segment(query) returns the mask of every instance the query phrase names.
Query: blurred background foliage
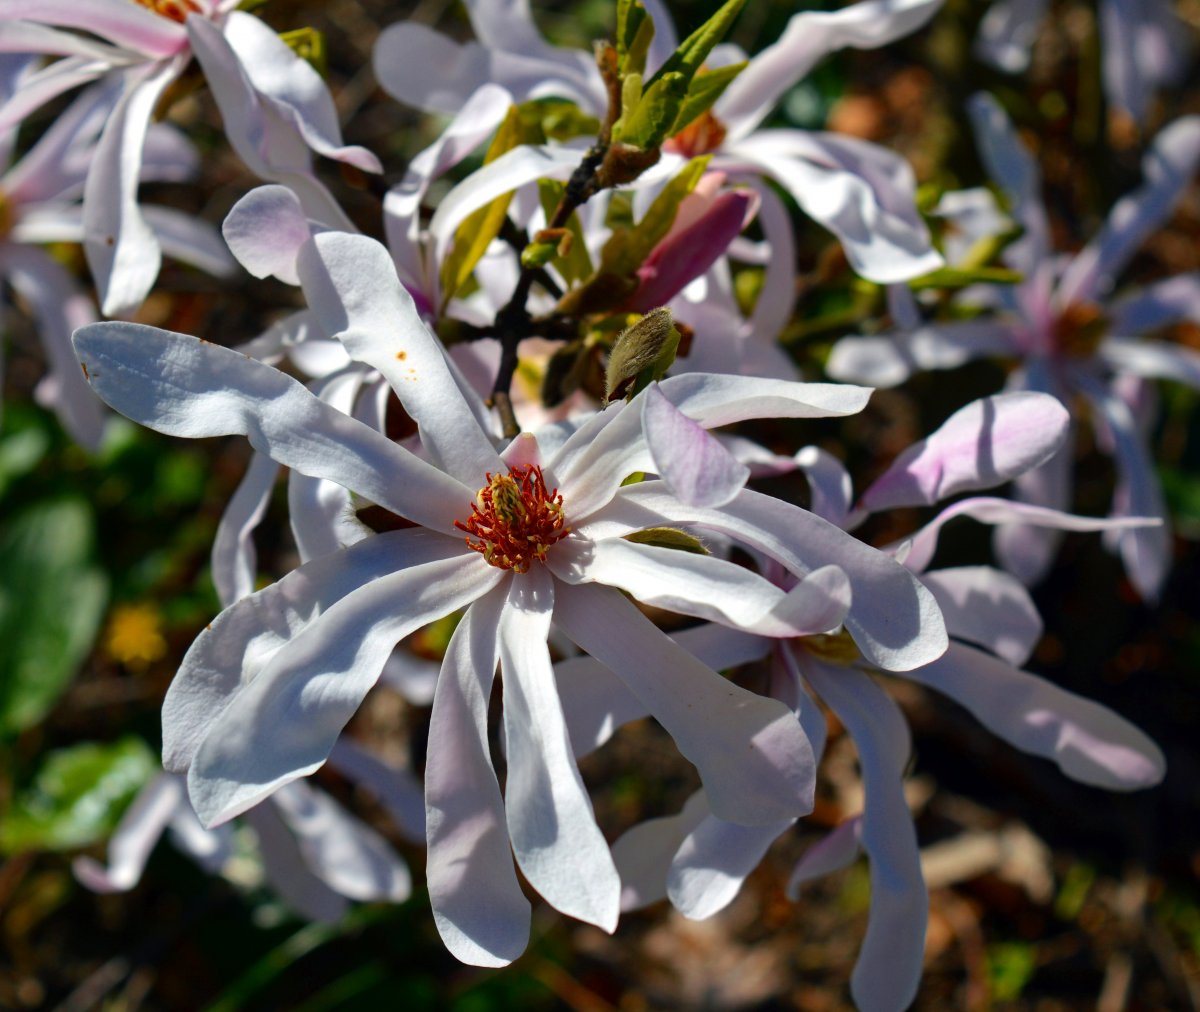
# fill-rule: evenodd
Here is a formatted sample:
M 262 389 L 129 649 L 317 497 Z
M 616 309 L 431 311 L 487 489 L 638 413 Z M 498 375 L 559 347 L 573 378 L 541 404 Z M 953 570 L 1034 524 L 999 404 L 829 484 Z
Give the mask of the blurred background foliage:
M 661 905 L 627 917 L 612 939 L 537 906 L 530 951 L 502 972 L 461 967 L 441 947 L 420 888 L 422 853 L 402 843 L 376 810 L 365 811 L 414 866 L 415 896 L 402 906 L 360 905 L 336 925 L 300 923 L 260 883 L 208 877 L 167 845 L 157 848 L 141 884 L 126 895 L 94 896 L 73 879 L 69 860 L 83 848 L 96 855 L 128 802 L 157 769 L 160 701 L 183 651 L 218 608 L 206 565 L 215 525 L 249 457 L 241 442 L 174 442 L 118 420 L 96 456 L 73 446 L 31 396 L 43 366 L 26 321 L 11 311 L 4 318 L 6 369 L 0 442 L 0 1009 L 453 1009 L 842 1008 L 869 898 L 863 865 L 808 888 L 797 906 L 782 895 L 791 864 L 815 836 L 855 809 L 854 751 L 835 730 L 814 816 L 773 849 L 732 907 L 710 921 L 691 924 Z M 1154 791 L 1119 797 L 1085 788 L 994 741 L 955 706 L 901 682 L 889 682 L 913 724 L 916 756 L 910 785 L 932 890 L 927 972 L 917 1007 L 1176 1008 L 1200 1006 L 1200 567 L 1200 414 L 1195 393 L 1169 386 L 1157 432 L 1160 470 L 1177 523 L 1177 565 L 1158 609 L 1144 608 L 1095 537 L 1071 536 L 1051 578 L 1035 593 L 1048 627 L 1033 668 L 1120 711 L 1157 738 L 1168 756 L 1168 780 Z M 930 29 L 885 50 L 832 57 L 783 99 L 776 124 L 836 129 L 891 145 L 909 157 L 929 194 L 983 181 L 960 100 L 979 87 L 996 91 L 1037 150 L 1060 243 L 1078 244 L 1137 177 L 1142 135 L 1104 110 L 1092 3 L 1056 2 L 1027 78 L 1008 78 L 974 64 L 968 51 L 983 0 L 950 0 Z M 317 28 L 348 139 L 380 154 L 390 184 L 439 129 L 381 95 L 368 66 L 379 28 L 407 16 L 465 36 L 465 13 L 452 0 L 270 0 L 255 11 L 278 31 Z M 784 452 L 814 441 L 844 457 L 862 486 L 900 450 L 971 398 L 996 391 L 1004 376 L 998 365 L 982 363 L 876 394 L 864 415 L 840 422 L 765 424 L 753 434 Z M 629 728 L 583 768 L 610 839 L 641 818 L 676 808 L 695 782 L 661 731 L 645 723 Z M 251 336 L 299 298 L 283 285 L 240 277 L 228 286 L 170 263 L 138 319 L 232 345 Z M 834 338 L 878 325 L 882 293 L 851 275 L 823 232 L 802 224 L 797 318 L 783 339 L 813 378 Z M 253 182 L 226 147 L 212 105 L 202 91 L 184 98 L 170 112 L 203 149 L 202 185 L 156 184 L 146 192 L 217 222 Z M 1131 270 L 1138 281 L 1199 267 L 1200 205 L 1194 188 L 1169 227 L 1149 242 Z M 389 698 L 367 708 L 351 729 L 372 744 L 406 748 L 419 768 L 427 712 Z M 611 32 L 611 0 L 535 3 L 543 30 L 560 44 L 585 46 Z M 797 3 L 761 0 L 746 7 L 732 38 L 752 53 L 777 37 Z M 263 580 L 285 573 L 294 560 L 281 492 L 257 536 Z M 365 231 L 378 235 L 378 194 L 360 174 L 323 165 L 327 180 Z M 1079 450 L 1077 510 L 1102 514 L 1112 490 L 1109 466 L 1085 446 Z M 963 565 L 989 561 L 985 531 L 951 528 L 938 561 Z M 1157 121 L 1200 110 L 1196 69 L 1164 103 Z M 713 12 L 712 0 L 673 0 L 681 35 Z M 907 511 L 876 522 L 867 534 L 890 539 L 924 518 Z M 800 484 L 789 478 L 763 487 L 802 502 Z M 350 801 L 349 785 L 323 770 L 321 785 Z M 749 268 L 738 277 L 739 292 L 752 300 L 757 277 Z M 1200 4 L 1178 4 L 1193 29 L 1200 21 Z M 1181 327 L 1173 337 L 1200 348 L 1200 333 Z

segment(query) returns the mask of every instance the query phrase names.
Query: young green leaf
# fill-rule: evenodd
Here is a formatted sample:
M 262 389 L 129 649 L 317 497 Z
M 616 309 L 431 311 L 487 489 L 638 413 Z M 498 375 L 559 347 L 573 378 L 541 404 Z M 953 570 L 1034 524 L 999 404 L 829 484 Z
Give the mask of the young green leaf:
M 666 74 L 681 73 L 689 84 L 713 48 L 724 38 L 735 19 L 745 5 L 746 0 L 729 0 L 681 44 L 650 81 L 651 85 Z
M 685 101 L 669 134 L 674 136 L 711 108 L 728 86 L 748 64 L 748 60 L 712 70 L 706 70 L 696 74 L 691 83 Z

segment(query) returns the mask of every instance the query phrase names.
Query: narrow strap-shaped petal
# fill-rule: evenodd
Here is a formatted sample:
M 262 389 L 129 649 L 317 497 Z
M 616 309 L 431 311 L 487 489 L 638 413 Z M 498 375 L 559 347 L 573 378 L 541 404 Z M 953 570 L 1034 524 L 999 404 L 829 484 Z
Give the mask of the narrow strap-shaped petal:
M 862 817 L 857 816 L 845 820 L 823 838 L 809 848 L 794 868 L 786 888 L 787 897 L 795 902 L 799 899 L 801 887 L 807 882 L 843 869 L 853 863 L 862 853 L 860 838 Z
M 751 693 L 722 678 L 673 642 L 615 590 L 591 585 L 571 586 L 559 584 L 555 620 L 566 635 L 621 678 L 674 739 L 681 753 L 697 767 L 714 811 L 722 817 L 744 825 L 768 825 L 808 813 L 812 806 L 815 770 L 811 748 L 795 716 L 781 703 Z
M 413 844 L 424 844 L 426 839 L 426 824 L 422 783 L 411 770 L 386 762 L 358 744 L 346 735 L 341 735 L 330 754 L 328 764 L 377 801 L 387 813 L 396 829 Z
M 1017 346 L 1012 326 L 1006 322 L 987 319 L 923 326 L 913 330 L 868 337 L 845 337 L 835 344 L 826 365 L 827 374 L 835 379 L 886 388 L 898 385 L 915 373 L 928 370 L 952 369 L 980 357 L 1016 355 Z
M 620 881 L 575 762 L 557 694 L 546 640 L 555 600 L 555 583 L 544 569 L 537 567 L 513 580 L 499 622 L 499 652 L 504 681 L 504 724 L 508 761 L 505 808 L 513 850 L 521 870 L 537 890 L 556 909 L 612 932 L 619 916 Z
M 1176 14 L 1169 0 L 1104 0 L 1099 5 L 1102 65 L 1106 94 L 1111 105 L 1126 113 L 1139 123 L 1146 121 L 1152 96 L 1161 87 L 1178 82 L 1189 66 L 1190 45 L 1189 28 Z
M 1041 618 L 1024 585 L 1008 574 L 988 566 L 965 566 L 932 571 L 922 574 L 922 581 L 933 593 L 940 607 L 950 635 L 985 647 L 1013 664 L 1022 664 L 1028 659 L 1041 636 L 1043 628 Z
M 241 481 L 222 514 L 214 539 L 211 555 L 212 578 L 220 601 L 225 607 L 254 592 L 257 573 L 257 557 L 252 535 L 264 513 L 279 473 L 279 465 L 265 454 L 255 453 Z
M 296 260 L 300 249 L 312 235 L 312 229 L 298 198 L 288 187 L 272 184 L 255 188 L 238 200 L 230 210 L 222 225 L 223 236 L 240 264 L 255 277 L 262 278 L 273 275 L 285 283 L 295 285 L 300 283 L 296 268 Z
M 1098 349 L 1098 356 L 1119 372 L 1125 372 L 1149 379 L 1164 379 L 1183 383 L 1195 389 L 1200 389 L 1200 352 L 1186 346 L 1160 341 L 1137 339 L 1107 338 Z
M 370 237 L 331 232 L 318 235 L 302 247 L 296 265 L 307 299 L 325 330 L 341 340 L 351 357 L 377 368 L 387 379 L 408 412 L 419 425 L 422 442 L 437 465 L 475 490 L 486 483 L 485 473 L 502 471 L 500 459 L 468 406 L 449 369 L 444 349 L 423 324 L 411 296 L 399 281 L 388 250 Z
M 394 571 L 464 554 L 466 547 L 449 539 L 415 529 L 379 534 L 343 551 L 316 558 L 264 589 L 227 607 L 193 642 L 167 692 L 163 707 L 163 760 L 166 768 L 181 772 L 186 770 L 213 720 L 227 706 L 244 681 L 252 680 L 276 652 L 344 597 Z
M 1200 322 L 1200 273 L 1188 272 L 1139 288 L 1124 291 L 1120 297 L 1108 304 L 1110 331 L 1118 341 L 1125 337 L 1149 333 L 1154 330 L 1180 321 Z M 1107 340 L 1099 348 L 1103 356 Z
M 860 841 L 869 856 L 871 894 L 867 931 L 851 977 L 851 990 L 857 1006 L 865 1011 L 906 1009 L 917 991 L 922 968 L 929 901 L 923 878 L 915 830 L 903 790 L 904 771 L 910 755 L 909 731 L 899 708 L 866 674 L 854 668 L 831 668 L 809 657 L 804 667 L 806 677 L 847 728 L 858 750 L 865 795 Z
M 208 826 L 223 822 L 263 800 L 283 785 L 317 770 L 324 762 L 342 730 L 377 680 L 388 655 L 401 637 L 475 599 L 501 578 L 501 573 L 473 555 L 469 558 L 458 556 L 390 573 L 348 594 L 281 647 L 211 722 L 188 768 L 189 794 L 198 815 Z
M 111 69 L 107 62 L 92 58 L 71 56 L 58 60 L 26 77 L 19 89 L 0 106 L 0 132 L 16 129 L 30 114 L 66 91 L 98 79 Z M 15 51 L 24 52 L 20 37 L 14 40 L 6 37 L 6 25 L 0 24 L 0 53 L 14 51 L 5 45 L 6 41 L 19 47 Z
M 382 836 L 347 811 L 325 792 L 312 787 L 304 781 L 296 781 L 281 788 L 272 799 L 296 838 L 305 861 L 312 872 L 341 895 L 354 900 L 401 902 L 411 894 L 411 877 L 406 865 Z
M 109 841 L 107 851 L 108 862 L 106 866 L 87 856 L 78 857 L 73 863 L 73 870 L 79 881 L 97 893 L 121 892 L 130 889 L 138 883 L 150 854 L 179 805 L 185 805 L 183 777 L 164 772 L 155 777 L 144 787 L 126 810 Z
M 218 230 L 210 223 L 193 215 L 172 208 L 150 205 L 142 209 L 143 217 L 151 229 L 163 253 L 177 261 L 198 268 L 218 278 L 230 277 L 236 269 L 236 264 Z
M 435 922 L 444 943 L 455 957 L 471 965 L 504 966 L 521 954 L 527 944 L 531 910 L 514 873 L 504 806 L 489 751 L 487 714 L 499 652 L 496 636 L 509 585 L 503 583 L 474 603 L 456 628 L 446 652 L 433 701 L 425 779 L 428 850 L 427 879 Z
M 851 479 L 842 462 L 828 452 L 816 446 L 808 446 L 795 453 L 794 462 L 807 480 L 810 492 L 810 510 L 836 526 L 843 527 L 849 514 L 853 492 Z
M 170 435 L 194 437 L 243 434 L 258 451 L 314 477 L 330 479 L 426 527 L 451 533 L 455 516 L 468 511 L 475 491 L 388 440 L 385 436 L 324 404 L 299 383 L 277 370 L 231 350 L 191 337 L 141 325 L 112 322 L 83 327 L 74 334 L 75 348 L 93 390 L 109 404 L 135 421 Z
M 327 884 L 310 869 L 302 854 L 299 842 L 284 819 L 282 813 L 272 804 L 262 804 L 246 812 L 246 818 L 258 840 L 264 875 L 267 883 L 294 912 L 311 921 L 334 923 L 344 915 L 349 906 L 348 900 Z
M 137 51 L 152 57 L 162 57 L 177 53 L 185 44 L 185 34 L 182 26 L 171 19 L 157 15 L 146 7 L 126 0 L 89 0 L 85 5 L 73 0 L 0 0 L 0 21 L 24 21 L 79 29 L 104 38 L 119 46 Z
M 85 254 L 100 295 L 102 310 L 108 317 L 138 308 L 157 277 L 162 253 L 153 231 L 142 216 L 137 199 L 143 143 L 153 110 L 167 86 L 177 77 L 182 67 L 177 59 L 132 72 L 126 77 L 125 91 L 110 116 L 97 146 L 85 184 L 84 195 Z
M 730 124 L 736 136 L 747 134 L 757 126 L 789 88 L 804 77 L 823 56 L 845 47 L 868 49 L 880 47 L 919 28 L 940 8 L 942 0 L 868 0 L 829 13 L 808 11 L 793 15 L 780 38 L 757 55 L 727 89 L 715 107 L 715 113 L 721 120 Z
M 1069 429 L 1069 413 L 1056 397 L 1031 391 L 1020 391 L 978 399 L 955 412 L 929 436 L 904 450 L 883 475 L 866 490 L 861 499 L 862 506 L 871 512 L 903 506 L 928 505 L 962 492 L 994 487 L 1044 462 L 1061 448 Z
M 1145 734 L 1110 709 L 1061 689 L 1052 683 L 964 644 L 952 644 L 944 658 L 905 676 L 944 693 L 968 709 L 984 726 L 1020 750 L 1050 759 L 1068 776 L 1087 784 L 1112 790 L 1134 790 L 1154 785 L 1164 776 L 1165 761 L 1160 750 Z
M 582 757 L 602 745 L 624 724 L 647 715 L 649 711 L 640 697 L 627 688 L 625 681 L 593 657 L 582 655 L 555 663 L 555 676 L 569 736 L 577 757 Z M 673 634 L 670 638 L 708 667 L 718 671 L 761 658 L 771 649 L 771 640 L 713 624 L 701 624 Z
M 1105 295 L 1143 241 L 1170 216 L 1196 171 L 1200 158 L 1200 116 L 1192 115 L 1178 119 L 1161 131 L 1152 143 L 1142 162 L 1144 181 L 1141 187 L 1119 200 L 1113 207 L 1102 229 L 1089 244 L 1072 259 L 1063 274 L 1057 293 L 1060 305 L 1064 307 Z
M 747 490 L 719 510 L 701 510 L 685 507 L 664 492 L 660 482 L 646 482 L 625 488 L 602 516 L 646 527 L 686 523 L 717 530 L 769 556 L 799 576 L 831 564 L 845 571 L 852 587 L 852 603 L 844 623 L 870 662 L 891 670 L 904 670 L 932 660 L 944 651 L 947 642 L 944 624 L 932 595 L 890 556 L 865 544 L 812 513 L 782 501 Z M 598 539 L 604 535 L 599 523 L 589 534 Z
M 975 55 L 981 60 L 1001 70 L 1013 74 L 1022 72 L 1028 67 L 1033 43 L 1037 36 L 1040 21 L 1045 14 L 1049 0 L 995 0 L 988 7 L 980 24 L 974 48 Z
M 703 789 L 690 796 L 681 813 L 647 820 L 632 827 L 613 843 L 612 854 L 622 880 L 621 912 L 642 908 L 667 897 L 667 881 L 673 859 L 683 841 L 697 824 L 708 815 L 709 811 Z

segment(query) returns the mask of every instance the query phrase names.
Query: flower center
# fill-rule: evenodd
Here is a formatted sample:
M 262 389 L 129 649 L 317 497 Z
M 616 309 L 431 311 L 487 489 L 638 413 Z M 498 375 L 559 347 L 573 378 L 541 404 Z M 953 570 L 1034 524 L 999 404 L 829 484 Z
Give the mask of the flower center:
M 822 661 L 841 666 L 849 666 L 862 656 L 849 632 L 843 630 L 832 634 L 819 634 L 802 637 L 799 642 L 805 650 Z
M 182 24 L 185 22 L 189 13 L 203 14 L 203 12 L 196 0 L 133 0 L 137 3 L 160 15 Z
M 720 146 L 726 135 L 726 127 L 712 112 L 707 110 L 699 116 L 663 144 L 663 148 L 689 158 L 698 156 L 714 150 Z
M 1092 355 L 1104 337 L 1109 323 L 1100 307 L 1092 303 L 1079 303 L 1067 307 L 1054 323 L 1054 347 L 1060 354 L 1076 357 L 1087 357 Z
M 466 523 L 455 520 L 455 526 L 467 533 L 466 544 L 483 555 L 488 563 L 499 568 L 527 573 L 534 561 L 544 562 L 549 547 L 569 533 L 565 523 L 562 498 L 557 489 L 547 491 L 540 466 L 513 466 L 507 475 L 486 474 L 488 484 L 479 490 Z

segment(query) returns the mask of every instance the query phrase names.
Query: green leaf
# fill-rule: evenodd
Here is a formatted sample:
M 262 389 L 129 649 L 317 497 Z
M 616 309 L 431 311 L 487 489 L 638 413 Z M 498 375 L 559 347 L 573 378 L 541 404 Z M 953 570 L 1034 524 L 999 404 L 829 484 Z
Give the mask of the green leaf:
M 470 278 L 475 267 L 503 226 L 512 196 L 510 192 L 500 196 L 468 216 L 456 230 L 452 249 L 442 264 L 440 275 L 443 309 Z M 539 129 L 524 120 L 518 107 L 512 106 L 498 129 L 484 158 L 484 164 L 488 164 L 508 151 L 526 143 L 540 143 L 543 139 Z
M 553 264 L 569 286 L 593 274 L 593 265 L 588 251 L 579 217 L 573 212 L 564 227 L 571 231 L 572 239 L 566 256 L 555 257 Z M 538 185 L 540 202 L 547 220 L 551 219 L 562 198 L 566 186 L 562 182 L 551 180 L 539 180 Z
M 584 112 L 574 103 L 564 99 L 550 97 L 525 101 L 518 106 L 523 124 L 531 137 L 537 137 L 539 132 L 545 138 L 561 142 L 582 136 L 593 136 L 599 131 L 600 123 L 597 117 Z
M 683 42 L 652 78 L 651 83 L 668 74 L 681 73 L 689 84 L 713 48 L 724 38 L 735 19 L 745 5 L 746 0 L 729 0 L 725 4 Z
M 18 795 L 0 826 L 0 851 L 11 853 L 28 850 L 65 850 L 87 845 L 110 834 L 124 810 L 140 790 L 161 768 L 156 755 L 140 738 L 130 736 L 113 743 L 88 742 L 48 753 L 31 784 Z
M 680 73 L 659 74 L 642 92 L 640 99 L 626 98 L 625 93 L 629 88 L 623 87 L 623 97 L 622 115 L 613 128 L 614 140 L 644 150 L 657 148 L 668 135 L 678 116 L 687 95 L 689 79 Z M 623 86 L 640 79 L 636 74 L 624 79 Z
M 713 106 L 727 87 L 748 64 L 748 60 L 713 70 L 698 73 L 691 82 L 685 101 L 669 133 L 672 136 L 682 130 Z
M 999 267 L 981 267 L 966 269 L 955 267 L 943 267 L 908 282 L 911 289 L 915 291 L 930 289 L 951 289 L 962 288 L 978 283 L 1007 284 L 1018 284 L 1024 279 L 1021 272 Z
M 27 427 L 6 432 L 0 442 L 0 493 L 1 495 L 12 481 L 32 471 L 45 457 L 51 446 L 51 436 L 45 428 Z
M 327 67 L 327 52 L 324 34 L 315 28 L 306 27 L 281 33 L 280 38 L 298 56 L 310 64 L 323 77 Z
M 0 738 L 16 733 L 42 719 L 65 689 L 93 643 L 102 618 L 107 596 L 107 579 L 93 561 L 93 519 L 88 506 L 80 499 L 68 499 L 40 503 L 18 516 L 0 532 Z
M 699 538 L 682 530 L 669 527 L 657 527 L 640 530 L 625 535 L 624 539 L 634 543 L 675 550 L 679 550 L 693 554 L 710 555 L 710 551 Z

